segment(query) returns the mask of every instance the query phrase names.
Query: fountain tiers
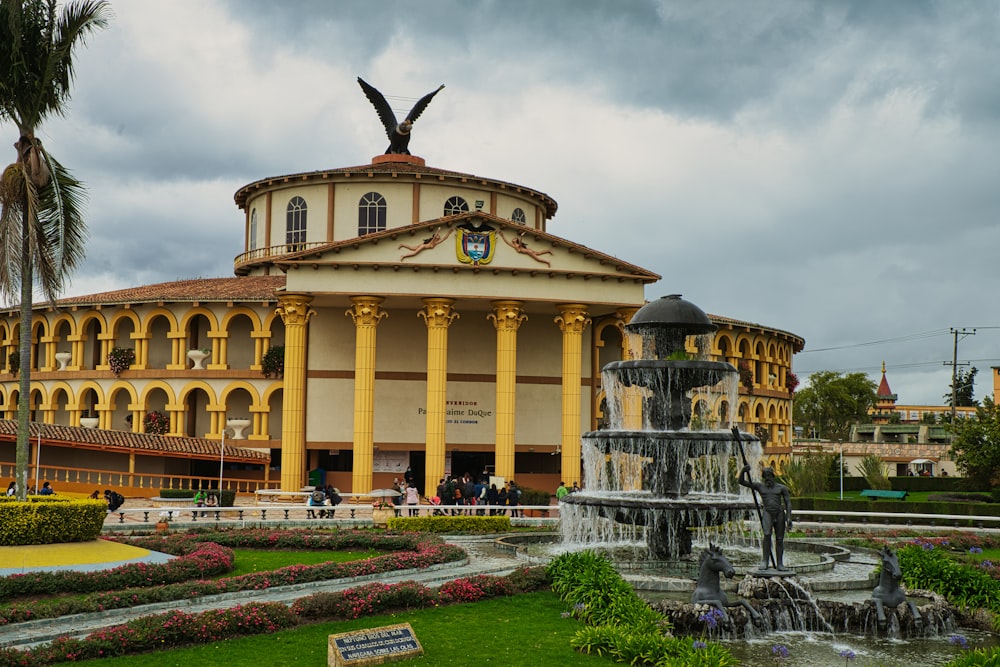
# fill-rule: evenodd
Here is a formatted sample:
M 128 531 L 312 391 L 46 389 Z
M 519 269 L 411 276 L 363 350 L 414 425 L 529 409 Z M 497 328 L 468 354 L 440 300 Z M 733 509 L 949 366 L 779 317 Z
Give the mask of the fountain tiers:
M 718 385 L 727 385 L 723 390 L 734 406 L 737 371 L 730 363 L 690 358 L 686 351 L 687 337 L 711 333 L 717 329 L 701 309 L 672 294 L 642 307 L 625 327 L 645 358 L 612 362 L 603 367 L 602 378 L 611 429 L 591 432 L 582 436 L 585 490 L 562 498 L 561 523 L 565 544 L 607 540 L 631 542 L 642 534 L 652 560 L 674 560 L 692 553 L 692 531 L 711 526 L 739 532 L 753 502 L 740 494 L 734 480 L 742 447 L 728 431 L 692 430 L 692 406 L 695 395 L 710 407 Z M 759 450 L 758 439 L 749 434 L 741 434 L 740 439 Z M 639 430 L 623 430 L 624 424 L 631 421 L 641 425 Z M 697 422 L 716 419 L 714 414 L 698 414 Z

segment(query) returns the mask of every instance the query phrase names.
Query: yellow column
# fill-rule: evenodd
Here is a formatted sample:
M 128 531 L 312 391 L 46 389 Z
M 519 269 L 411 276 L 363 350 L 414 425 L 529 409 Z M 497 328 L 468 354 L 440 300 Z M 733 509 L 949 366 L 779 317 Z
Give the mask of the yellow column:
M 629 430 L 637 430 L 642 428 L 642 395 L 641 390 L 635 387 L 623 388 L 622 405 L 622 428 Z M 631 344 L 630 336 L 625 330 L 624 325 L 628 324 L 632 318 L 639 309 L 633 307 L 617 309 L 616 314 L 622 337 L 622 345 L 621 356 L 622 360 L 633 360 L 637 358 L 641 350 L 635 350 Z
M 511 480 L 514 474 L 516 387 L 516 365 L 517 331 L 522 322 L 528 318 L 522 310 L 523 302 L 510 300 L 490 302 L 495 311 L 487 317 L 492 320 L 497 331 L 496 394 L 496 412 L 495 475 Z
M 562 304 L 557 306 L 560 313 L 555 319 L 562 333 L 562 408 L 561 477 L 568 482 L 573 481 L 583 482 L 580 478 L 581 462 L 581 440 L 580 419 L 582 364 L 582 333 L 591 321 L 586 310 L 586 306 L 581 304 Z
M 451 309 L 455 300 L 444 298 L 423 298 L 425 308 L 417 313 L 424 319 L 428 330 L 427 351 L 425 480 L 424 485 L 425 495 L 429 495 L 436 487 L 438 480 L 444 477 L 446 444 L 445 440 L 448 336 L 449 325 L 460 316 Z
M 389 314 L 379 309 L 385 298 L 373 296 L 350 297 L 354 305 L 345 313 L 354 320 L 356 331 L 353 454 L 352 493 L 365 493 L 371 490 L 372 478 L 374 435 L 374 401 L 376 342 L 376 328 L 380 321 Z
M 300 294 L 281 295 L 276 311 L 285 324 L 285 349 L 284 353 L 282 447 L 281 491 L 299 491 L 305 482 L 305 392 L 308 321 L 315 312 L 309 308 L 312 296 Z

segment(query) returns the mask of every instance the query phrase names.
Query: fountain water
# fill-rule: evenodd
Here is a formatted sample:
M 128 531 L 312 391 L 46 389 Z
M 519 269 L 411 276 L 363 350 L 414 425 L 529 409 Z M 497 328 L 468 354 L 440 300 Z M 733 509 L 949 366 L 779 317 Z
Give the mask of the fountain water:
M 606 394 L 608 429 L 584 433 L 582 441 L 585 490 L 564 497 L 560 525 L 564 545 L 646 544 L 648 558 L 655 561 L 675 561 L 692 553 L 692 533 L 699 532 L 701 540 L 726 545 L 743 538 L 743 521 L 754 504 L 735 482 L 741 445 L 728 430 L 734 410 L 729 408 L 722 415 L 713 407 L 717 403 L 736 406 L 738 371 L 732 364 L 691 357 L 686 350 L 688 336 L 697 336 L 696 345 L 706 346 L 705 336 L 717 328 L 697 306 L 671 294 L 641 308 L 624 328 L 641 358 L 610 363 L 603 368 L 602 379 Z M 751 434 L 740 434 L 740 439 L 750 447 L 754 460 L 760 457 L 759 441 Z
M 562 548 L 642 548 L 648 567 L 670 566 L 666 571 L 690 570 L 694 538 L 703 545 L 718 544 L 728 548 L 749 546 L 744 524 L 755 505 L 749 491 L 739 487 L 736 475 L 746 460 L 755 469 L 762 450 L 755 435 L 730 430 L 738 397 L 738 370 L 729 363 L 707 360 L 708 335 L 717 330 L 702 310 L 674 294 L 645 305 L 625 327 L 631 350 L 638 350 L 637 358 L 606 364 L 602 373 L 608 428 L 582 435 L 584 490 L 563 497 L 559 511 Z M 752 602 L 733 608 L 730 636 L 749 638 L 780 632 L 868 634 L 875 625 L 875 604 L 816 603 L 807 588 L 793 578 L 746 576 L 737 593 Z M 951 615 L 940 600 L 933 609 L 923 611 L 927 624 L 921 629 L 912 626 L 919 615 L 913 607 L 889 608 L 890 636 L 936 635 L 955 627 Z M 696 589 L 695 604 L 667 601 L 654 605 L 666 614 L 680 634 L 703 632 L 705 610 L 727 604 L 725 597 L 699 598 Z M 688 355 L 686 345 L 691 335 L 700 354 Z M 621 568 L 620 549 L 612 556 Z

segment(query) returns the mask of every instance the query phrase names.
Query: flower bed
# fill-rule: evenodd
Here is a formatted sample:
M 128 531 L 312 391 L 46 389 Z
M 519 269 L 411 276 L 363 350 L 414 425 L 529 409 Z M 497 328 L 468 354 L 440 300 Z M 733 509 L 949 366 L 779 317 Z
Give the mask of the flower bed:
M 543 568 L 521 569 L 506 577 L 484 575 L 452 581 L 437 591 L 411 581 L 393 585 L 374 583 L 335 593 L 321 593 L 299 599 L 290 609 L 279 603 L 254 603 L 229 609 L 190 614 L 177 611 L 144 617 L 120 626 L 96 632 L 83 639 L 62 639 L 28 650 L 0 649 L 0 667 L 49 665 L 61 662 L 126 655 L 217 641 L 235 637 L 273 632 L 300 623 L 320 620 L 358 618 L 365 615 L 473 601 L 543 589 L 549 585 Z M 154 600 L 189 598 L 195 595 L 319 580 L 308 578 L 325 571 L 324 579 L 350 575 L 345 570 L 367 573 L 417 567 L 464 558 L 464 550 L 445 544 L 437 537 L 417 534 L 380 534 L 367 531 L 338 531 L 327 535 L 287 530 L 241 530 L 134 538 L 122 541 L 164 551 L 189 549 L 192 556 L 202 550 L 228 552 L 219 542 L 231 547 L 302 549 L 399 549 L 410 550 L 352 563 L 296 566 L 214 582 L 201 581 L 146 589 L 122 590 L 99 594 L 108 605 L 133 606 Z M 201 592 L 191 592 L 202 586 L 215 588 Z
M 8 606 L 0 611 L 0 625 L 76 613 L 82 613 L 245 590 L 253 590 L 417 568 L 464 559 L 466 552 L 433 536 L 416 534 L 381 534 L 368 531 L 340 531 L 324 534 L 287 530 L 235 530 L 161 535 L 120 540 L 140 547 L 183 556 L 164 564 L 131 564 L 103 572 L 41 572 L 0 578 L 0 600 L 58 593 L 91 593 L 81 598 L 69 598 L 59 603 L 37 608 L 29 603 Z M 349 550 L 376 550 L 394 552 L 366 560 L 310 566 L 295 565 L 271 571 L 209 581 L 204 578 L 231 571 L 233 562 L 232 547 L 344 551 Z

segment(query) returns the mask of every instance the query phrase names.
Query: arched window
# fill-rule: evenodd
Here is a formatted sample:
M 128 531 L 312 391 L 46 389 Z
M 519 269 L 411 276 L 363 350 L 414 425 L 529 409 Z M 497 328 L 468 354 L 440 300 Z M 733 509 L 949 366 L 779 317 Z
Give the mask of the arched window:
M 369 192 L 362 196 L 359 202 L 359 211 L 358 234 L 360 236 L 385 230 L 386 226 L 386 202 L 383 196 L 376 192 Z
M 447 200 L 444 206 L 444 215 L 454 215 L 464 213 L 469 211 L 468 203 L 462 198 L 457 196 L 453 196 Z
M 521 224 L 526 224 L 526 216 L 524 212 L 521 208 L 515 208 L 512 213 L 511 218 L 512 221 Z
M 307 205 L 303 198 L 296 196 L 290 200 L 286 210 L 286 239 L 285 243 L 289 246 L 288 251 L 294 251 L 299 250 L 306 241 L 307 217 Z
M 251 212 L 249 235 L 249 245 L 248 243 L 249 250 L 254 250 L 257 246 L 257 212 L 255 208 Z

